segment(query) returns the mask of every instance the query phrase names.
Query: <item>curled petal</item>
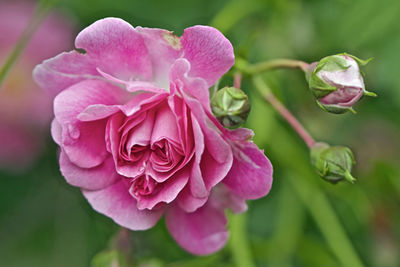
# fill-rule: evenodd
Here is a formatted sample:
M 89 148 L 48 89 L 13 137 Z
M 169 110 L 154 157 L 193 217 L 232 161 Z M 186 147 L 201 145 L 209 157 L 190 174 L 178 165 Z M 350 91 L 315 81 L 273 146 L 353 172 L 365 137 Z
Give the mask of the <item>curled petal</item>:
M 106 18 L 97 21 L 80 32 L 75 41 L 75 46 L 86 51 L 85 56 L 89 58 L 99 68 L 105 72 L 121 79 L 132 80 L 138 79 L 143 80 L 147 80 L 151 78 L 152 73 L 150 60 L 147 49 L 141 36 L 130 24 L 121 19 L 115 18 Z
M 105 215 L 113 219 L 118 224 L 132 230 L 146 230 L 154 226 L 163 214 L 163 209 L 151 210 L 153 211 L 145 210 L 139 210 L 137 207 L 137 201 L 129 194 L 128 187 L 121 179 L 119 182 L 113 184 L 102 190 L 94 191 L 83 190 L 83 194 L 91 205 L 96 211 Z
M 239 196 L 246 199 L 256 199 L 264 196 L 268 194 L 271 188 L 272 182 L 272 165 L 268 159 L 260 149 L 251 141 L 236 143 L 233 147 L 233 152 L 234 158 L 232 167 L 223 182 L 230 190 Z
M 119 175 L 116 173 L 113 161 L 114 160 L 110 157 L 107 159 L 100 165 L 93 168 L 81 168 L 72 163 L 65 154 L 65 152 L 61 152 L 60 157 L 60 168 L 61 172 L 69 184 L 79 187 L 83 189 L 92 190 L 98 190 L 106 187 L 112 184 L 118 179 Z
M 167 211 L 165 217 L 168 230 L 180 246 L 192 253 L 198 255 L 203 255 L 210 254 L 219 250 L 224 246 L 228 238 L 229 233 L 226 229 L 227 220 L 223 211 L 215 208 L 211 205 L 206 204 L 206 205 L 191 213 L 188 213 L 183 210 L 177 205 L 171 206 Z

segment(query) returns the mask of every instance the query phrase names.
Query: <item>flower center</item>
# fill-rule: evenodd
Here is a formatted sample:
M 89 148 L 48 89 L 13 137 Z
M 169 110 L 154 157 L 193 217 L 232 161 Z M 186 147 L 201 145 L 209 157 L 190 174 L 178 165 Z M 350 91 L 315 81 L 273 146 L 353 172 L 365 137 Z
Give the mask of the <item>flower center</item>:
M 137 199 L 141 197 L 142 196 L 146 196 L 151 194 L 156 190 L 158 183 L 148 175 L 144 174 L 132 180 L 131 185 L 129 189 L 129 193 L 135 198 Z

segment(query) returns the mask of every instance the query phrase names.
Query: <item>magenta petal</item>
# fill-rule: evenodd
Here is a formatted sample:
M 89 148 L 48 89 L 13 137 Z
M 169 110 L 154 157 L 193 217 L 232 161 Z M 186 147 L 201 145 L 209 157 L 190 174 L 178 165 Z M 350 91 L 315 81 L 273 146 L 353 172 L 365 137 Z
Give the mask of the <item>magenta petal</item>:
M 56 119 L 53 119 L 52 123 L 51 124 L 51 134 L 56 144 L 61 145 L 62 139 L 62 128 L 60 124 L 58 123 Z
M 84 54 L 81 54 L 76 51 L 62 53 L 53 58 L 46 60 L 41 64 L 36 66 L 33 72 L 34 79 L 39 86 L 47 91 L 54 96 L 60 92 L 74 84 L 87 79 L 98 79 L 98 73 L 96 70 L 96 66 L 91 62 L 88 59 Z
M 97 21 L 80 32 L 76 38 L 75 45 L 78 48 L 84 49 L 86 52 L 85 56 L 90 58 L 95 65 L 103 71 L 110 74 L 115 77 L 126 80 L 132 79 L 149 80 L 152 75 L 151 63 L 147 49 L 141 36 L 130 24 L 121 19 L 115 18 L 106 18 Z
M 251 141 L 239 142 L 232 147 L 234 158 L 232 167 L 223 182 L 226 186 L 236 194 L 246 199 L 256 199 L 264 196 L 268 194 L 271 188 L 272 182 L 272 171 L 273 171 L 271 163 L 261 150 Z
M 104 160 L 107 155 L 104 136 L 105 132 L 106 121 L 102 120 L 89 122 L 82 122 L 78 120 L 78 114 L 88 106 L 95 104 L 114 104 L 120 102 L 120 89 L 100 80 L 87 80 L 74 85 L 60 93 L 54 100 L 54 111 L 57 122 L 62 126 L 62 138 L 61 143 L 70 160 L 75 164 L 83 168 L 89 168 L 97 166 Z
M 224 246 L 228 238 L 229 234 L 226 228 L 227 221 L 223 210 L 219 210 L 208 204 L 207 204 L 194 212 L 188 213 L 182 210 L 179 206 L 175 205 L 171 206 L 167 211 L 165 216 L 166 220 L 166 224 L 169 231 L 178 244 L 191 253 L 198 255 L 204 255 L 216 252 Z
M 174 61 L 182 55 L 182 46 L 180 42 L 180 37 L 175 36 L 172 32 L 166 30 L 160 29 L 144 28 L 140 27 L 136 27 L 136 29 L 141 35 L 144 40 L 150 56 L 152 64 L 153 70 L 153 80 L 162 88 L 168 88 L 169 84 L 169 70 Z
M 181 40 L 184 52 L 184 57 L 189 60 L 191 67 L 190 75 L 194 77 L 200 77 L 206 80 L 208 85 L 209 86 L 213 85 L 221 76 L 229 70 L 234 63 L 234 55 L 233 48 L 228 39 L 226 39 L 224 35 L 216 29 L 208 26 L 194 26 L 184 30 Z
M 172 177 L 163 183 L 158 185 L 162 189 L 155 194 L 151 194 L 147 196 L 142 196 L 138 202 L 138 207 L 140 210 L 145 209 L 153 209 L 157 204 L 162 203 L 169 203 L 173 201 L 181 191 L 187 183 L 188 179 L 189 179 L 189 175 L 187 171 L 182 171 L 177 173 Z
M 81 168 L 72 163 L 65 154 L 66 153 L 62 151 L 60 155 L 60 166 L 61 172 L 69 184 L 79 187 L 83 189 L 92 190 L 98 190 L 106 187 L 110 185 L 116 181 L 119 176 L 115 170 L 113 159 L 110 157 L 104 161 L 101 165 L 93 168 Z
M 208 199 L 208 195 L 205 197 L 201 198 L 197 198 L 193 196 L 191 192 L 190 186 L 188 183 L 185 188 L 182 190 L 177 199 L 178 204 L 184 211 L 189 212 L 193 212 L 204 205 L 207 201 Z
M 137 202 L 129 193 L 127 185 L 121 180 L 120 181 L 102 190 L 94 191 L 83 190 L 83 194 L 91 205 L 96 211 L 105 215 L 113 219 L 118 224 L 132 230 L 146 230 L 154 226 L 163 214 L 163 210 L 161 209 L 149 211 L 147 210 L 139 210 L 137 207 Z
M 200 163 L 202 155 L 204 151 L 204 137 L 200 127 L 196 120 L 192 116 L 192 120 L 194 139 L 196 140 L 195 145 L 194 163 L 193 163 L 189 182 L 191 193 L 194 197 L 199 198 L 205 198 L 208 194 L 203 178 L 200 167 Z

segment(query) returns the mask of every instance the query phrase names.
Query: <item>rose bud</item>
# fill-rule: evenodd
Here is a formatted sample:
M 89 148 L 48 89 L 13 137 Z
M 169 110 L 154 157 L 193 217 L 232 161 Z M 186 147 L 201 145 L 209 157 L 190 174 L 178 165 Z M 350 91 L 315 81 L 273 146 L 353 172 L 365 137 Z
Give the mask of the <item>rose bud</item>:
M 309 86 L 316 99 L 317 104 L 325 111 L 338 114 L 349 111 L 355 112 L 352 107 L 363 95 L 376 96 L 375 93 L 366 91 L 362 75 L 359 67 L 367 64 L 372 59 L 362 60 L 354 56 L 344 53 L 326 57 L 317 62 L 310 65 L 309 73 L 307 75 Z
M 216 92 L 216 93 L 211 101 L 212 112 L 221 123 L 224 127 L 231 128 L 237 127 L 245 122 L 248 116 L 250 109 L 250 104 L 247 95 L 241 90 L 237 88 L 233 87 L 224 87 Z
M 351 175 L 352 166 L 355 164 L 354 157 L 352 152 L 349 148 L 342 146 L 330 146 L 325 143 L 319 142 L 314 145 L 311 149 L 311 162 L 315 167 L 319 175 L 325 180 L 334 184 L 342 180 L 346 180 L 353 183 L 357 180 Z

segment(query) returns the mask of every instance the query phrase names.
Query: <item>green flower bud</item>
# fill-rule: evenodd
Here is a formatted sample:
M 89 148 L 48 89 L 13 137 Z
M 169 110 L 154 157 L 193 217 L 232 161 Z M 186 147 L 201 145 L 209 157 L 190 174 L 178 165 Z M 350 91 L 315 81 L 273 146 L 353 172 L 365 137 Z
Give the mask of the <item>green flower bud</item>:
M 319 62 L 311 64 L 309 70 L 306 74 L 310 89 L 316 99 L 317 104 L 325 111 L 338 114 L 350 111 L 354 112 L 353 106 L 363 95 L 372 96 L 376 96 L 376 94 L 371 92 L 366 91 L 360 67 L 367 64 L 372 59 L 366 60 L 362 60 L 354 56 L 344 53 L 340 54 L 334 55 L 323 58 Z
M 211 105 L 212 111 L 217 119 L 219 120 L 224 127 L 231 128 L 237 127 L 244 123 L 246 120 L 250 110 L 250 104 L 247 95 L 241 90 L 237 88 L 233 87 L 224 87 L 216 92 L 214 96 L 211 101 Z
M 346 180 L 353 183 L 357 180 L 351 175 L 352 168 L 355 163 L 354 158 L 352 151 L 348 148 L 343 146 L 330 146 L 325 143 L 319 142 L 314 145 L 311 149 L 311 161 L 320 176 L 325 180 L 335 184 L 336 183 L 342 180 Z

